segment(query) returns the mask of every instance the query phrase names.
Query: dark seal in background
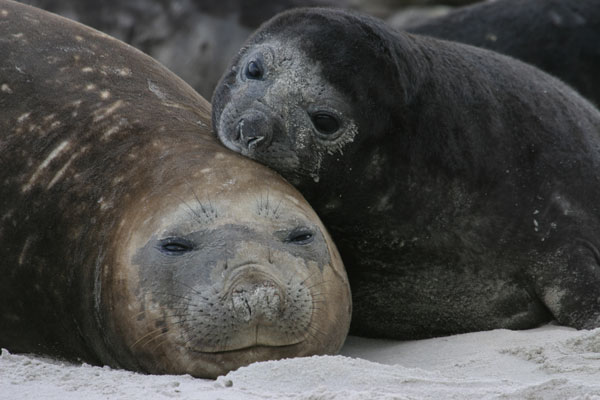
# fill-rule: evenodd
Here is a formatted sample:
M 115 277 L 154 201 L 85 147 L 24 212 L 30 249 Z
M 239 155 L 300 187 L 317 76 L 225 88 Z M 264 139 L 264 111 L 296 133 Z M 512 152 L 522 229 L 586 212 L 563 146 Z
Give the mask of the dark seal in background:
M 222 142 L 232 149 L 276 169 L 299 188 L 329 228 L 344 259 L 350 279 L 354 303 L 352 333 L 389 338 L 415 338 L 497 328 L 526 329 L 554 318 L 562 324 L 578 328 L 600 327 L 600 135 L 600 112 L 572 89 L 542 71 L 511 58 L 479 48 L 393 31 L 381 21 L 354 13 L 330 10 L 306 10 L 283 13 L 263 26 L 241 49 L 213 96 L 213 126 Z

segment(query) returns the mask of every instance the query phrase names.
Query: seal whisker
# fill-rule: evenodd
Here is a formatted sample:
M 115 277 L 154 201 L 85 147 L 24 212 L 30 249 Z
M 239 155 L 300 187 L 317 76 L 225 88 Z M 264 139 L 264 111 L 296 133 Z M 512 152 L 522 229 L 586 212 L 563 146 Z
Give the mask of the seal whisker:
M 202 298 L 206 300 L 208 300 L 204 297 L 202 297 L 202 293 L 196 289 L 189 285 L 185 283 L 178 280 L 173 279 L 173 282 L 185 287 L 191 290 L 192 292 L 193 293 L 198 295 Z
M 133 348 L 149 337 L 150 337 L 158 332 L 162 332 L 163 328 L 164 327 L 161 327 L 147 333 L 135 341 L 131 346 L 131 348 Z M 145 346 L 145 343 L 144 345 L 141 346 Z

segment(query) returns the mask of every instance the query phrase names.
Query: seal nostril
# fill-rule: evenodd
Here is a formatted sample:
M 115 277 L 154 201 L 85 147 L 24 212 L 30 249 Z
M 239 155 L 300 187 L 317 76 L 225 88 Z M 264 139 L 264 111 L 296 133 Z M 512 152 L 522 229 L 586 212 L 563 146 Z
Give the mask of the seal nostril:
M 231 292 L 232 310 L 237 319 L 249 323 L 269 324 L 275 322 L 282 311 L 284 301 L 282 298 L 283 294 L 278 286 L 273 282 L 269 280 L 257 282 L 244 282 L 237 285 Z
M 251 136 L 247 138 L 246 139 L 246 147 L 249 149 L 253 149 L 257 147 L 264 139 L 264 136 L 254 135 L 256 136 Z
M 234 129 L 233 141 L 238 142 L 240 142 L 240 140 L 242 136 L 243 127 L 244 123 L 244 119 L 241 119 L 238 123 L 235 130 Z

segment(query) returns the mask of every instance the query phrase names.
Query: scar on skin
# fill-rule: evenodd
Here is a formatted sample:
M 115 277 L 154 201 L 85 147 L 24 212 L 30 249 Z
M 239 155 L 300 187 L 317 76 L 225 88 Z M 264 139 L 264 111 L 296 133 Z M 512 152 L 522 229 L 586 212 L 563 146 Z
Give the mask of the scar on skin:
M 46 158 L 39 166 L 32 176 L 27 184 L 23 186 L 22 191 L 25 192 L 29 190 L 33 185 L 39 176 L 46 167 L 57 157 L 66 149 L 70 148 L 70 144 L 69 140 L 65 140 L 58 145 Z

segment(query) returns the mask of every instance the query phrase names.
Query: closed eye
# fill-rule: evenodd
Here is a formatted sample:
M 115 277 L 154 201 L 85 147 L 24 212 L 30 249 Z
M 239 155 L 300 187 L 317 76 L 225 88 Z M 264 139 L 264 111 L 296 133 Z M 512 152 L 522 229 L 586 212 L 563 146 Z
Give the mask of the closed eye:
M 184 238 L 174 237 L 170 237 L 159 241 L 158 248 L 162 253 L 170 255 L 180 255 L 188 252 L 194 250 L 194 244 L 188 240 Z
M 309 229 L 305 228 L 299 228 L 301 229 L 296 229 L 291 232 L 290 233 L 285 240 L 285 242 L 294 244 L 299 245 L 305 245 L 311 243 L 314 239 L 314 234 Z

